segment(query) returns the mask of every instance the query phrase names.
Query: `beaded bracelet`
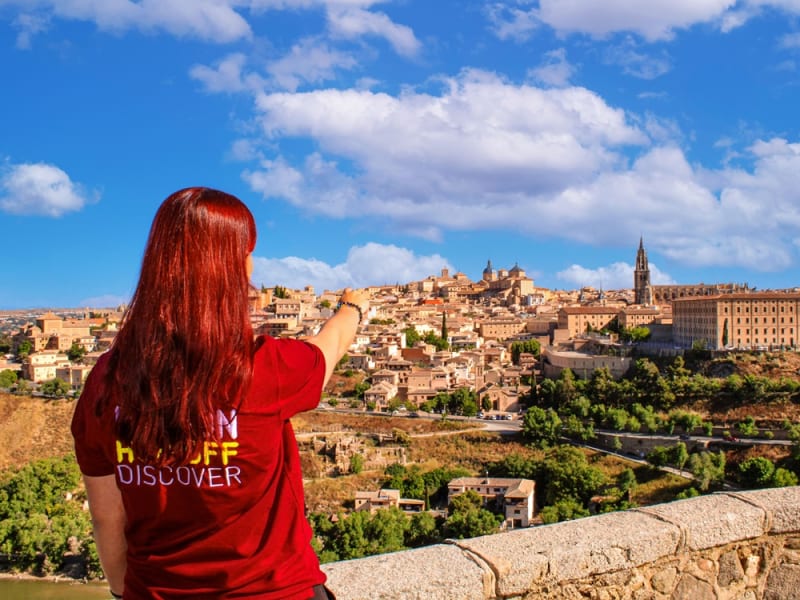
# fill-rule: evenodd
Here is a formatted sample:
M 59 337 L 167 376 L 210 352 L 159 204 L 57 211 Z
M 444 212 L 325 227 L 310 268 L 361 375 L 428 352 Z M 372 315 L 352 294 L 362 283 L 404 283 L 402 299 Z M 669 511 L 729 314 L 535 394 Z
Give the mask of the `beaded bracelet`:
M 361 307 L 353 302 L 345 301 L 340 300 L 336 306 L 336 312 L 343 306 L 348 306 L 354 308 L 358 313 L 358 323 L 360 324 L 363 319 L 363 313 Z

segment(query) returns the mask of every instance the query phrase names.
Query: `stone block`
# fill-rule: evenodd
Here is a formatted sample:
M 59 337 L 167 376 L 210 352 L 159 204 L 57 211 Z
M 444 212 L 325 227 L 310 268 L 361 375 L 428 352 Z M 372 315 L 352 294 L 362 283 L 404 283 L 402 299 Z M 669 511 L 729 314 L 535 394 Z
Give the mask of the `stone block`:
M 768 576 L 763 598 L 766 600 L 800 600 L 800 565 L 795 565 L 783 564 L 772 570 Z
M 676 526 L 635 511 L 626 511 L 495 535 L 453 542 L 477 555 L 492 567 L 497 577 L 498 592 L 502 597 L 521 595 L 547 582 L 572 580 L 639 566 L 674 554 L 679 546 L 680 532 Z
M 741 493 L 735 493 L 730 495 L 756 505 L 766 511 L 770 525 L 769 531 L 776 534 L 788 532 L 795 532 L 800 531 L 800 486 L 776 488 Z
M 685 574 L 681 576 L 672 596 L 675 600 L 690 600 L 711 599 L 715 598 L 714 589 L 712 585 L 692 575 Z
M 726 587 L 736 582 L 743 580 L 745 573 L 738 555 L 737 551 L 731 551 L 722 555 L 719 560 L 719 573 L 717 579 L 719 586 Z
M 765 531 L 767 517 L 763 509 L 730 495 L 722 494 L 709 495 L 638 509 L 638 512 L 654 515 L 678 526 L 685 535 L 685 548 L 691 550 L 701 550 L 723 545 L 733 542 L 760 537 Z
M 429 600 L 435 598 L 439 600 L 484 600 L 494 597 L 494 578 L 490 571 L 481 567 L 477 562 L 455 546 L 438 545 L 417 549 L 322 565 L 322 569 L 328 576 L 328 586 L 338 598 L 345 600 Z
M 651 584 L 654 590 L 663 594 L 669 594 L 674 587 L 678 572 L 675 567 L 667 567 L 654 574 L 651 579 Z

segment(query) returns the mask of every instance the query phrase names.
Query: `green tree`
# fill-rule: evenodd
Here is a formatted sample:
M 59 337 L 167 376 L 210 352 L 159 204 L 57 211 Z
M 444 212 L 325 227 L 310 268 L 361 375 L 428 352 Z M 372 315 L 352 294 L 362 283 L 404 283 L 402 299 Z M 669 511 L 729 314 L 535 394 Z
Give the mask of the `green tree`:
M 686 445 L 682 442 L 678 442 L 673 450 L 672 459 L 677 467 L 682 471 L 687 461 L 688 461 L 689 455 Z
M 739 431 L 743 437 L 755 437 L 758 435 L 759 431 L 756 425 L 755 420 L 752 416 L 747 416 L 744 420 L 738 423 L 737 427 Z
M 545 505 L 551 505 L 569 497 L 576 499 L 586 505 L 592 496 L 596 494 L 607 481 L 606 476 L 598 469 L 589 465 L 585 454 L 579 449 L 569 446 L 559 446 L 549 451 L 542 463 L 538 474 L 543 483 L 543 496 Z
M 57 377 L 42 383 L 40 389 L 45 396 L 52 397 L 64 397 L 71 389 L 69 384 L 65 381 Z
M 276 299 L 287 299 L 289 296 L 288 291 L 284 286 L 275 285 L 273 289 L 273 294 Z
M 412 548 L 428 545 L 440 541 L 439 529 L 437 525 L 436 518 L 429 512 L 425 511 L 413 515 L 408 523 L 408 527 L 405 533 L 405 545 Z
M 618 486 L 622 493 L 626 493 L 632 491 L 638 484 L 636 476 L 633 470 L 629 468 L 625 468 L 618 477 Z
M 785 468 L 780 467 L 775 470 L 771 483 L 770 481 L 770 487 L 789 487 L 798 485 L 798 478 L 795 473 Z
M 79 362 L 84 357 L 86 353 L 86 349 L 82 346 L 74 342 L 68 351 L 66 353 L 69 360 L 75 362 Z
M 536 340 L 523 341 L 513 342 L 510 347 L 512 360 L 513 364 L 518 365 L 519 361 L 520 355 L 524 353 L 528 353 L 538 357 L 540 353 L 540 343 Z
M 5 369 L 0 372 L 0 388 L 10 388 L 17 382 L 18 378 L 16 372 L 10 369 Z
M 28 340 L 24 340 L 19 343 L 17 347 L 16 354 L 18 358 L 23 359 L 27 357 L 31 352 L 33 348 L 32 343 Z
M 738 468 L 739 474 L 739 479 L 743 486 L 750 488 L 762 488 L 769 487 L 772 483 L 776 468 L 773 462 L 765 457 L 751 457 L 740 463 Z
M 700 491 L 706 492 L 712 487 L 722 483 L 724 480 L 726 459 L 723 451 L 717 452 L 703 452 L 690 454 L 688 465 L 689 469 L 695 477 L 696 483 Z
M 589 516 L 589 511 L 579 502 L 573 498 L 565 498 L 552 505 L 544 507 L 540 512 L 540 517 L 545 524 L 549 524 L 563 521 L 572 520 Z
M 354 387 L 354 393 L 355 397 L 359 399 L 363 399 L 365 391 L 371 387 L 368 383 L 361 381 L 363 382 L 356 383 Z
M 353 454 L 350 459 L 350 472 L 354 474 L 358 474 L 362 472 L 364 467 L 364 457 L 360 454 Z
M 482 500 L 476 492 L 469 490 L 454 497 L 448 507 L 448 517 L 441 528 L 445 537 L 460 539 L 469 538 L 495 533 L 502 521 L 502 517 L 482 508 Z
M 419 334 L 416 329 L 413 325 L 404 329 L 403 331 L 405 334 L 407 347 L 413 347 L 421 338 L 420 334 Z
M 526 412 L 523 418 L 522 431 L 522 436 L 527 442 L 533 446 L 541 448 L 547 448 L 553 445 L 557 442 L 561 428 L 561 420 L 556 412 L 552 408 L 544 409 L 535 406 L 529 408 Z

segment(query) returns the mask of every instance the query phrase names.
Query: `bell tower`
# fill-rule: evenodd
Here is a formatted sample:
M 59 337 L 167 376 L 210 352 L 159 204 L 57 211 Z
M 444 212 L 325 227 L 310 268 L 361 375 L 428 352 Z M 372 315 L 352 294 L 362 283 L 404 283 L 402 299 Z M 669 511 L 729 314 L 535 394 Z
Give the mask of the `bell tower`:
M 653 294 L 650 279 L 650 271 L 646 252 L 643 245 L 643 238 L 640 236 L 640 243 L 637 253 L 634 274 L 634 292 L 635 298 L 634 303 L 638 305 L 653 305 Z

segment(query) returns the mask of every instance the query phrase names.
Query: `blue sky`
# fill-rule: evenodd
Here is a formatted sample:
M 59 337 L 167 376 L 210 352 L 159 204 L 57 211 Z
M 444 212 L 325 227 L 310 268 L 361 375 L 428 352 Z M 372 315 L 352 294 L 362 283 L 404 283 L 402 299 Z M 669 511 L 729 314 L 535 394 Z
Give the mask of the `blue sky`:
M 159 203 L 171 192 L 190 185 L 208 185 L 236 194 L 251 207 L 259 227 L 254 283 L 323 289 L 412 281 L 449 267 L 477 280 L 488 259 L 502 269 L 518 264 L 541 286 L 562 289 L 591 285 L 608 289 L 630 287 L 638 238 L 645 238 L 654 283 L 745 282 L 760 289 L 798 287 L 800 254 L 800 1 L 791 0 L 648 0 L 580 0 L 0 0 L 0 225 L 5 243 L 0 308 L 112 305 L 127 300 L 135 284 L 149 224 Z

